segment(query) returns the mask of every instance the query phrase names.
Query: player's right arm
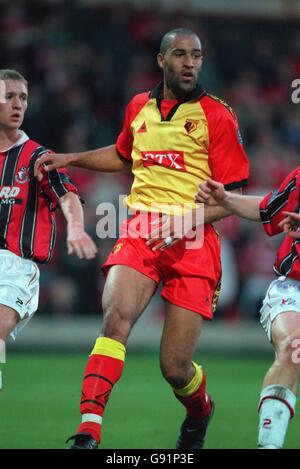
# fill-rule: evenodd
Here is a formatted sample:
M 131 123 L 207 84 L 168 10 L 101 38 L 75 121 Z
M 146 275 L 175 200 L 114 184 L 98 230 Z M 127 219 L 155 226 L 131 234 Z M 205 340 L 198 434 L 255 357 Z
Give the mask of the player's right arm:
M 198 192 L 196 196 L 196 201 L 204 203 L 210 206 L 221 206 L 231 213 L 246 219 L 254 221 L 261 221 L 260 216 L 260 204 L 264 197 L 243 195 L 230 191 L 226 191 L 223 184 L 213 180 L 210 179 L 199 185 Z
M 127 171 L 131 166 L 130 162 L 120 156 L 116 149 L 116 145 L 112 145 L 100 148 L 95 150 L 78 153 L 60 154 L 47 154 L 38 159 L 35 164 L 34 174 L 40 181 L 43 177 L 42 168 L 48 172 L 54 169 L 62 168 L 68 166 L 75 166 L 96 171 L 109 172 Z
M 126 107 L 125 115 L 122 129 L 117 139 L 116 144 L 90 151 L 78 153 L 47 155 L 42 157 L 36 162 L 34 176 L 41 180 L 43 176 L 42 168 L 48 172 L 52 170 L 69 166 L 74 166 L 101 172 L 113 172 L 128 171 L 131 169 L 132 159 L 131 155 L 132 149 L 133 137 L 131 129 L 131 122 L 145 104 L 149 98 L 149 93 L 143 93 L 133 98 Z

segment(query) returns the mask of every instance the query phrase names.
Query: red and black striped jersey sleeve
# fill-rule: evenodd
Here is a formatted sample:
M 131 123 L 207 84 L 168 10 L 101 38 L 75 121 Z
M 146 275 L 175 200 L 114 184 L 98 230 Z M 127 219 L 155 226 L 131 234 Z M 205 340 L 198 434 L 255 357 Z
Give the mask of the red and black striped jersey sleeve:
M 299 183 L 300 167 L 299 167 L 292 172 L 284 179 L 279 188 L 270 192 L 265 196 L 260 205 L 260 216 L 265 231 L 270 237 L 283 231 L 278 225 L 278 224 L 284 217 L 283 211 L 293 211 L 299 210 Z
M 77 189 L 71 180 L 65 168 L 61 168 L 61 169 L 48 172 L 41 170 L 44 175 L 43 180 L 39 183 L 41 189 L 46 196 L 50 202 L 50 207 L 51 211 L 55 210 L 59 205 L 59 199 L 69 192 L 72 192 L 78 195 L 78 191 Z M 47 153 L 55 154 L 50 150 L 43 147 L 40 147 L 39 151 L 34 154 L 31 159 L 31 172 L 33 171 L 34 165 L 37 160 L 43 155 Z
M 43 191 L 49 199 L 51 203 L 50 207 L 51 211 L 55 210 L 59 205 L 59 199 L 69 192 L 72 192 L 79 196 L 77 188 L 74 185 L 67 172 L 66 169 L 63 168 L 59 170 L 54 170 L 47 173 L 47 177 L 41 181 L 41 187 Z

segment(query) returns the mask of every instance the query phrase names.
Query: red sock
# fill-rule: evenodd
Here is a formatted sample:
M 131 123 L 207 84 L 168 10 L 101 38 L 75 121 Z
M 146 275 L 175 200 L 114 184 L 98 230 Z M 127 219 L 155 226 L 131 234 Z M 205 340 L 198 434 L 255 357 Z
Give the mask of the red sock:
M 80 410 L 81 414 L 95 414 L 102 418 L 105 408 L 107 402 L 113 386 L 120 379 L 123 369 L 124 361 L 108 356 L 96 354 L 92 354 L 89 358 L 85 371 L 82 388 L 82 392 L 80 406 Z M 100 440 L 101 424 L 89 420 L 80 424 L 77 433 L 89 433 L 99 444 Z
M 198 389 L 192 394 L 188 396 L 180 396 L 174 391 L 175 396 L 186 408 L 187 416 L 188 416 L 196 420 L 201 420 L 209 414 L 211 410 L 211 402 L 209 397 L 206 392 L 206 375 L 202 369 L 203 374 L 202 381 Z

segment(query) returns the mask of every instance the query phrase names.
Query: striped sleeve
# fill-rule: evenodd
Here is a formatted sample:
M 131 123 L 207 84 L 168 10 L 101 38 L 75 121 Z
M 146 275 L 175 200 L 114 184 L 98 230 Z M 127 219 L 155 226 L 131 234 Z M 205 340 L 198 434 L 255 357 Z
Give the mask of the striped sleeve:
M 300 170 L 296 169 L 285 178 L 278 189 L 270 192 L 265 196 L 260 205 L 260 216 L 265 231 L 270 237 L 283 231 L 278 225 L 278 224 L 284 217 L 283 211 L 296 211 L 299 204 L 299 181 L 298 174 Z
M 53 211 L 59 206 L 59 199 L 69 192 L 72 192 L 78 195 L 78 191 L 77 189 L 71 180 L 65 168 L 60 168 L 62 169 L 56 170 L 57 169 L 47 172 L 42 169 L 42 172 L 44 176 L 40 183 L 40 187 L 42 191 L 50 202 L 50 210 Z M 32 156 L 30 166 L 30 172 L 32 176 L 34 165 L 38 158 L 47 153 L 53 154 L 54 152 L 50 150 L 43 147 L 39 147 Z
M 72 192 L 78 195 L 78 191 L 77 189 L 71 180 L 65 168 L 59 170 L 54 170 L 47 173 L 47 177 L 42 180 L 42 183 L 44 180 L 44 185 L 42 186 L 43 192 L 47 195 L 51 202 L 51 206 L 50 207 L 51 211 L 55 210 L 59 205 L 59 199 L 69 192 Z

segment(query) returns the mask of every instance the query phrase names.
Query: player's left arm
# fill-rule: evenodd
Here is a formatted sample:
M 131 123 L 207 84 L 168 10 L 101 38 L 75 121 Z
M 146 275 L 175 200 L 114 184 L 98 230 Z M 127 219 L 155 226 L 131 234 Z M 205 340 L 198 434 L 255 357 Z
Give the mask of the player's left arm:
M 82 205 L 78 196 L 78 195 L 72 192 L 67 192 L 66 194 L 59 198 L 59 204 L 67 222 L 67 241 L 68 253 L 69 255 L 75 253 L 81 259 L 90 259 L 95 258 L 97 252 L 97 248 L 94 242 L 89 235 L 85 232 L 84 225 L 84 215 Z
M 232 215 L 232 212 L 224 207 L 223 207 L 219 205 L 205 205 L 204 212 L 204 223 L 213 223 L 218 221 L 230 215 Z M 241 195 L 242 194 L 242 190 L 241 188 L 230 191 L 228 191 L 229 193 Z
M 45 174 L 41 181 L 38 182 L 39 187 L 49 203 L 50 210 L 53 211 L 60 206 L 65 218 L 67 222 L 67 246 L 69 255 L 75 252 L 80 259 L 91 259 L 95 257 L 97 252 L 97 247 L 89 235 L 85 232 L 84 225 L 84 217 L 82 205 L 77 190 L 64 168 L 59 171 L 55 169 Z
M 191 232 L 195 230 L 198 226 L 208 223 L 212 223 L 222 219 L 233 213 L 231 211 L 219 205 L 212 205 L 214 206 L 205 205 L 203 211 L 203 205 L 201 204 L 194 208 L 189 212 L 179 215 L 168 215 L 166 214 L 159 218 L 159 220 L 154 222 L 157 226 L 152 229 L 148 236 L 148 239 L 146 243 L 153 251 L 162 250 L 166 249 L 174 245 Z M 241 188 L 227 192 L 241 194 Z M 171 242 L 166 243 L 166 238 L 172 238 Z

